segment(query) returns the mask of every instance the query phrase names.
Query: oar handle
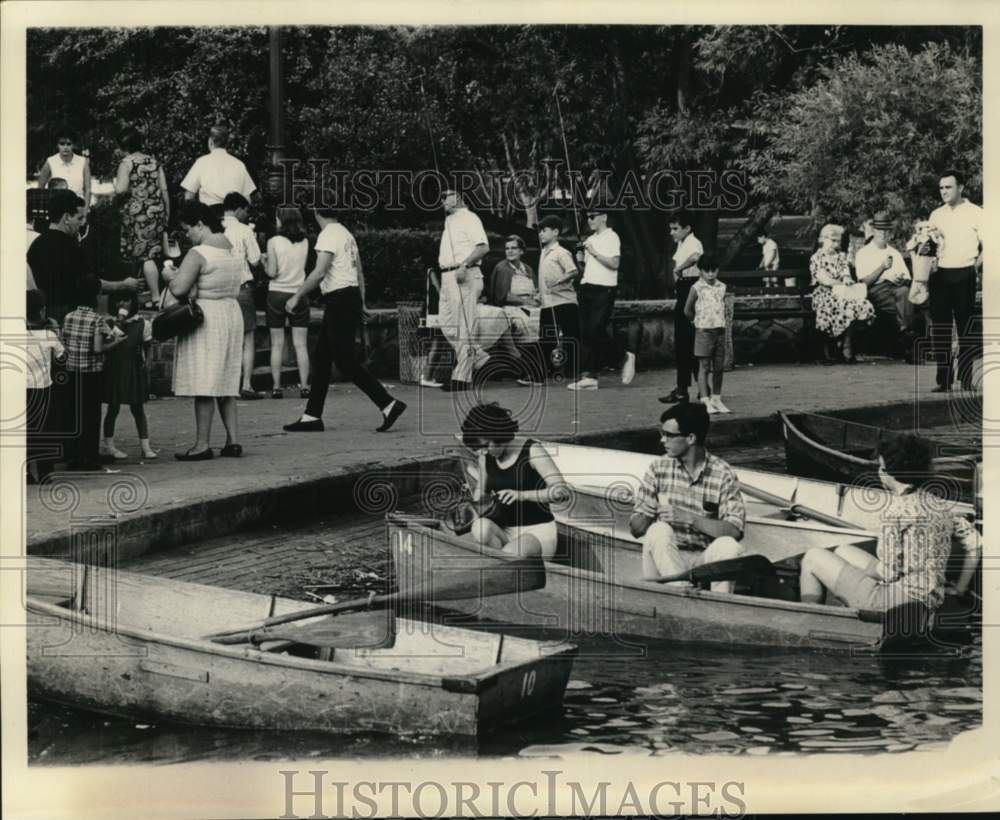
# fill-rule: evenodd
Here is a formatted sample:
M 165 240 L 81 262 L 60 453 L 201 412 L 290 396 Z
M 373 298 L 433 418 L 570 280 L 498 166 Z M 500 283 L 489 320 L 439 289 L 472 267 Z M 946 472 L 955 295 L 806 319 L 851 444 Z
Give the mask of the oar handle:
M 844 519 L 824 513 L 804 505 L 792 503 L 790 500 L 739 481 L 739 488 L 744 494 L 786 509 L 795 514 L 813 519 L 835 527 L 847 529 L 858 529 L 857 525 Z

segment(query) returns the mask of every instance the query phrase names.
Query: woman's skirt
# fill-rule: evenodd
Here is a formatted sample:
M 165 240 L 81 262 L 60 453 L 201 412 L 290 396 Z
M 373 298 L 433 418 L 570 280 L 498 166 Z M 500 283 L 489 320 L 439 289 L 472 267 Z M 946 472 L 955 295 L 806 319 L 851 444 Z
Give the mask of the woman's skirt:
M 211 396 L 216 397 L 235 396 L 239 394 L 243 332 L 242 313 L 235 297 L 217 300 L 199 299 L 198 303 L 204 314 L 204 321 L 195 331 L 177 340 L 175 349 L 173 375 L 173 391 L 176 396 Z

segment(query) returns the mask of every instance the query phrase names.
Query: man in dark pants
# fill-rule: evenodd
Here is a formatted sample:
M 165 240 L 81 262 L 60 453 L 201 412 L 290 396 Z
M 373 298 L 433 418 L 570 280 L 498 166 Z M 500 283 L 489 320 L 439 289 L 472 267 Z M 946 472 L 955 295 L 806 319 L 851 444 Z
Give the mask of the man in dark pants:
M 982 269 L 983 239 L 983 210 L 964 198 L 964 178 L 958 171 L 948 170 L 939 179 L 939 188 L 943 205 L 931 213 L 929 222 L 942 233 L 944 240 L 938 251 L 938 268 L 931 275 L 928 285 L 932 351 L 937 367 L 935 392 L 949 392 L 955 376 L 950 355 L 953 319 L 957 327 L 959 342 L 959 376 L 963 390 L 973 390 L 972 365 L 979 349 L 973 325 L 977 279 Z
M 688 390 L 692 380 L 698 373 L 698 362 L 694 354 L 695 327 L 685 314 L 684 307 L 691 289 L 700 276 L 697 264 L 703 253 L 703 246 L 693 233 L 690 215 L 682 210 L 670 220 L 669 229 L 672 241 L 677 245 L 673 258 L 673 272 L 676 302 L 674 313 L 676 372 L 676 387 L 671 393 L 658 399 L 663 403 L 672 403 L 688 401 Z
M 317 261 L 315 267 L 299 289 L 286 303 L 286 312 L 293 313 L 299 302 L 319 285 L 325 306 L 322 327 L 312 357 L 313 364 L 311 390 L 305 411 L 297 421 L 284 426 L 284 430 L 291 432 L 323 432 L 322 415 L 331 376 L 331 365 L 335 364 L 340 372 L 358 386 L 381 411 L 384 420 L 376 432 L 387 432 L 407 407 L 403 401 L 393 399 L 378 380 L 372 376 L 357 358 L 354 341 L 366 314 L 363 270 L 354 236 L 338 221 L 336 210 L 322 208 L 317 210 L 316 219 L 321 231 L 316 244 Z

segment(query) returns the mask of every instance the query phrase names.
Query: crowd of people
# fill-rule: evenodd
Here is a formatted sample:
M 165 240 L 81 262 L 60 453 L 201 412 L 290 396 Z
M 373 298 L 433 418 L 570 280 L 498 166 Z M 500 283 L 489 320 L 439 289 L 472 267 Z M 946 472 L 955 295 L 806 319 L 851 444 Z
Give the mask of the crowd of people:
M 229 153 L 227 129 L 214 126 L 208 135 L 207 150 L 182 178 L 183 202 L 173 209 L 165 169 L 134 130 L 125 133 L 114 185 L 121 216 L 120 253 L 131 275 L 120 281 L 89 278 L 79 263 L 90 207 L 91 176 L 88 158 L 75 153 L 75 137 L 64 133 L 38 175 L 46 195 L 47 225 L 29 225 L 27 256 L 30 331 L 38 337 L 32 374 L 50 373 L 28 384 L 50 411 L 34 419 L 31 438 L 60 444 L 70 469 L 95 469 L 101 459 L 123 458 L 113 434 L 120 405 L 130 405 L 144 458 L 155 458 L 142 405 L 149 393 L 145 354 L 152 337 L 151 323 L 138 309 L 163 310 L 178 302 L 197 301 L 202 323 L 176 340 L 172 387 L 175 396 L 192 396 L 196 422 L 195 442 L 174 455 L 181 460 L 212 459 L 211 428 L 216 406 L 226 431 L 221 457 L 241 456 L 237 401 L 266 397 L 253 386 L 257 316 L 255 282 L 268 281 L 265 311 L 271 342 L 272 399 L 285 396 L 281 378 L 286 329 L 289 325 L 305 410 L 283 428 L 289 432 L 321 432 L 332 365 L 364 392 L 380 412 L 379 432 L 389 431 L 407 409 L 360 362 L 354 343 L 367 314 L 363 266 L 355 239 L 334 210 L 315 210 L 319 236 L 311 248 L 303 211 L 290 205 L 278 208 L 267 244 L 248 218 L 256 187 L 244 163 Z M 560 241 L 565 228 L 559 216 L 545 216 L 537 226 L 540 250 L 537 273 L 524 261 L 525 241 L 514 234 L 504 241 L 504 257 L 485 277 L 481 266 L 490 246 L 481 219 L 466 206 L 460 191 L 443 192 L 445 218 L 432 279 L 439 291 L 438 323 L 443 337 L 432 348 L 419 384 L 451 392 L 468 390 L 494 373 L 508 352 L 521 385 L 540 385 L 557 373 L 570 391 L 597 391 L 602 370 L 619 367 L 621 384 L 628 385 L 635 376 L 636 351 L 621 348 L 612 328 L 622 243 L 601 207 L 585 211 L 589 230 L 573 255 Z M 866 242 L 849 253 L 843 226 L 826 224 L 810 263 L 816 328 L 828 337 L 825 361 L 856 362 L 856 329 L 882 316 L 895 327 L 901 353 L 915 349 L 915 285 L 901 253 L 890 245 L 892 217 L 881 210 L 865 223 Z M 670 217 L 668 227 L 674 250 L 670 272 L 676 303 L 674 330 L 676 385 L 661 403 L 688 403 L 691 384 L 709 415 L 730 412 L 722 397 L 726 351 L 726 284 L 720 280 L 718 260 L 695 235 L 691 215 L 681 210 Z M 962 175 L 950 170 L 939 181 L 943 204 L 928 220 L 935 227 L 937 271 L 929 278 L 931 342 L 937 361 L 938 390 L 949 390 L 955 375 L 970 389 L 975 289 L 982 262 L 981 209 L 964 199 Z M 766 284 L 781 267 L 776 241 L 760 230 L 761 268 Z M 310 298 L 318 294 L 324 314 L 314 351 L 307 350 Z M 948 354 L 953 320 L 958 325 L 961 353 L 957 369 Z M 34 480 L 51 472 L 52 459 L 35 459 Z M 108 294 L 112 317 L 96 313 L 99 293 Z M 482 329 L 492 323 L 512 331 L 491 336 Z M 514 328 L 520 328 L 521 344 L 511 344 Z M 180 235 L 190 247 L 181 259 Z M 108 407 L 101 425 L 100 403 Z

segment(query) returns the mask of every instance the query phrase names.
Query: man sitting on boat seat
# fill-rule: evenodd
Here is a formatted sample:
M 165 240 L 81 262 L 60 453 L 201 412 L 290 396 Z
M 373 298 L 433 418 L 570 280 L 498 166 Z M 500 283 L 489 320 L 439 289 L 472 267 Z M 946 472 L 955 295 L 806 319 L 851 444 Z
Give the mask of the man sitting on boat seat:
M 726 462 L 706 451 L 705 441 L 709 427 L 709 415 L 704 403 L 677 403 L 660 416 L 660 436 L 666 455 L 651 464 L 638 488 L 635 508 L 630 520 L 630 529 L 634 537 L 643 539 L 643 578 L 656 581 L 682 573 L 698 565 L 739 557 L 745 550 L 739 542 L 743 537 L 746 513 L 736 474 Z M 732 593 L 733 581 L 712 582 L 712 591 Z

